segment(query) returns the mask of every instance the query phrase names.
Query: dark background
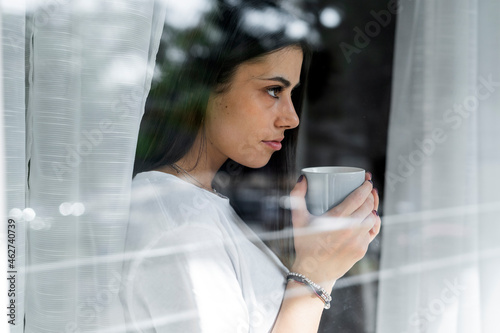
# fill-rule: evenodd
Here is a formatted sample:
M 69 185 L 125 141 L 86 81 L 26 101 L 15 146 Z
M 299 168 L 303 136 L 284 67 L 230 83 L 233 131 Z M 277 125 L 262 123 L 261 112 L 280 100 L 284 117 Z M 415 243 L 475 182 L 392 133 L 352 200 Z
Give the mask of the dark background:
M 304 3 L 306 8 L 316 7 L 315 13 L 319 13 L 326 7 L 335 7 L 342 13 L 342 20 L 339 26 L 333 29 L 317 24 L 323 40 L 323 49 L 313 55 L 310 81 L 310 103 L 305 132 L 308 145 L 304 155 L 304 166 L 329 165 L 342 165 L 357 166 L 372 172 L 375 187 L 377 187 L 381 198 L 380 213 L 383 214 L 382 208 L 388 122 L 390 104 L 395 25 L 396 16 L 388 11 L 388 1 L 317 1 L 313 7 L 310 0 Z M 377 281 L 370 281 L 349 287 L 343 287 L 340 279 L 332 292 L 332 308 L 324 312 L 320 332 L 375 332 Z M 380 235 L 372 242 L 367 256 L 350 271 L 347 276 L 377 272 L 379 265 Z M 356 47 L 356 35 L 359 40 L 359 53 L 347 53 L 349 60 L 345 55 L 340 46 L 342 42 Z M 384 22 L 385 27 L 376 20 L 372 11 L 378 13 L 384 9 L 390 14 Z M 372 36 L 363 41 L 356 27 L 366 34 L 367 28 Z M 375 35 L 377 24 L 380 29 L 379 33 Z

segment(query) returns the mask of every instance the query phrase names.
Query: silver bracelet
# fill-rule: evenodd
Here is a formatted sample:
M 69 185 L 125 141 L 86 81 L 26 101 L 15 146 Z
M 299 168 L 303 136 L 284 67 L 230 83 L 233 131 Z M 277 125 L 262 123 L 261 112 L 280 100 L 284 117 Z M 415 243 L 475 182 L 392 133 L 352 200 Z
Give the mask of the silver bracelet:
M 305 285 L 309 286 L 318 297 L 323 301 L 324 305 L 324 309 L 329 309 L 330 307 L 330 303 L 332 299 L 330 294 L 322 287 L 312 281 L 303 275 L 298 273 L 293 272 L 289 272 L 287 276 L 287 281 L 295 281 Z

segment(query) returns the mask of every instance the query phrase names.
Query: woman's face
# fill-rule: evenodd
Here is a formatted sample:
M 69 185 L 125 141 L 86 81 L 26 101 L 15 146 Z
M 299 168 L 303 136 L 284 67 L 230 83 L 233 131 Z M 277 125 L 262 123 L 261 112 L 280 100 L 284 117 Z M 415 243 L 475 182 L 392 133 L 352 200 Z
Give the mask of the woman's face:
M 295 111 L 291 98 L 292 91 L 299 84 L 300 74 L 303 58 L 302 50 L 297 47 L 286 47 L 260 58 L 256 61 L 247 62 L 238 66 L 232 80 L 223 93 L 213 94 L 209 100 L 205 122 L 208 155 L 215 163 L 220 164 L 229 158 L 240 164 L 253 168 L 258 168 L 267 164 L 273 152 L 281 149 L 281 141 L 286 134 L 285 130 L 297 127 L 299 123 L 299 119 Z

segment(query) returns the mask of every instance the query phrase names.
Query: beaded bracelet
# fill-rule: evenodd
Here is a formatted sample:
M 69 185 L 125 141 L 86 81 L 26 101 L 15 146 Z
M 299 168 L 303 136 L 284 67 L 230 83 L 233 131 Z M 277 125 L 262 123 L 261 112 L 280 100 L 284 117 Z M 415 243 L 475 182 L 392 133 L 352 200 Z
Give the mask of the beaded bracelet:
M 330 303 L 332 299 L 330 295 L 325 289 L 313 282 L 309 279 L 303 275 L 298 273 L 293 272 L 289 272 L 287 276 L 287 281 L 295 281 L 302 284 L 309 286 L 313 291 L 320 299 L 324 304 L 324 309 L 329 309 L 330 307 Z

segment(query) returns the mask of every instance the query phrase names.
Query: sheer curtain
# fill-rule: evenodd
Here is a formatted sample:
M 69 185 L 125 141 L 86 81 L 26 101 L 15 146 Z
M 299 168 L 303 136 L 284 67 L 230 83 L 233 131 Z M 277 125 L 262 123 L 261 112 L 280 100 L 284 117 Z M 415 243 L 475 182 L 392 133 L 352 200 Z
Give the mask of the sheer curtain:
M 164 4 L 149 0 L 78 1 L 2 1 L 2 26 L 4 106 L 4 127 L 6 140 L 7 210 L 17 224 L 16 257 L 17 273 L 16 326 L 11 326 L 12 332 L 23 332 L 23 320 L 25 316 L 24 332 L 95 332 L 106 329 L 119 320 L 120 313 L 111 312 L 121 281 L 119 255 L 122 251 L 129 206 L 129 190 L 138 130 L 153 73 L 154 63 L 164 21 Z
M 395 66 L 385 190 L 384 220 L 377 325 L 377 332 L 498 332 L 497 318 L 500 307 L 500 249 L 498 239 L 500 232 L 500 132 L 498 128 L 500 121 L 500 22 L 498 18 L 500 3 L 496 0 L 419 0 L 401 0 L 397 28 Z
M 8 296 L 8 301 L 14 300 L 15 308 L 15 317 L 8 317 L 8 321 L 16 325 L 9 325 L 12 332 L 23 332 L 23 327 L 25 288 L 25 244 L 26 226 L 21 212 L 25 207 L 26 184 L 25 133 L 25 43 L 25 2 L 21 0 L 15 3 L 3 0 L 1 4 L 2 58 L 2 91 L 3 99 L 2 107 L 4 151 L 5 156 L 4 163 L 5 173 L 1 175 L 5 178 L 5 210 L 15 221 L 15 228 L 10 232 L 14 237 L 11 243 L 1 243 L 11 245 L 10 249 L 15 251 L 15 261 L 8 263 L 6 267 L 10 275 L 15 275 L 15 295 Z M 1 240 L 7 240 L 8 234 Z M 4 231 L 8 231 L 6 225 Z

